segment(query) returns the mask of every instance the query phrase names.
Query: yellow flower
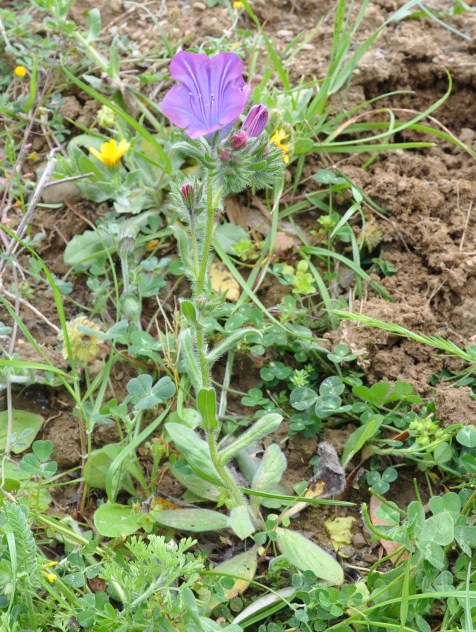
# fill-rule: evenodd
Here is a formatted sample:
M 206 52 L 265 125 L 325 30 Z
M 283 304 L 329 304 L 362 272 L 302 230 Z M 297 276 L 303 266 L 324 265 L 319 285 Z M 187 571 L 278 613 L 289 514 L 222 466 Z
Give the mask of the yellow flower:
M 271 137 L 270 142 L 274 144 L 283 151 L 283 160 L 285 164 L 289 164 L 289 145 L 282 142 L 289 137 L 283 129 L 280 129 L 275 132 L 275 134 Z
M 147 251 L 151 251 L 152 250 L 157 246 L 159 245 L 159 240 L 155 239 L 153 239 L 147 244 L 146 249 Z
M 52 573 L 42 570 L 41 573 L 50 583 L 54 583 L 57 579 L 58 578 L 56 574 Z
M 50 561 L 50 562 L 43 564 L 42 564 L 41 568 L 44 569 L 48 568 L 53 567 L 59 564 L 57 561 Z
M 91 153 L 108 167 L 113 167 L 118 163 L 130 147 L 130 143 L 123 138 L 118 145 L 114 138 L 109 141 L 101 144 L 101 148 L 100 152 L 92 147 L 88 147 Z
M 22 78 L 26 76 L 27 72 L 26 68 L 23 66 L 19 65 L 15 67 L 13 72 L 16 77 Z
M 238 11 L 239 10 L 244 8 L 244 6 L 243 2 L 239 1 L 234 1 L 233 4 L 233 8 Z

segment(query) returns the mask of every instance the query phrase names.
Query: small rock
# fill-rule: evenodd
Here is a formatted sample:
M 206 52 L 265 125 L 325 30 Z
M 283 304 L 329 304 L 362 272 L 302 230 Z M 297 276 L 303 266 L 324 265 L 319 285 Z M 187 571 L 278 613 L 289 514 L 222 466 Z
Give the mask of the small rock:
M 202 2 L 195 2 L 192 4 L 192 8 L 195 10 L 200 11 L 205 11 L 207 8 L 206 4 L 205 4 Z
M 366 539 L 365 538 L 362 533 L 358 532 L 353 535 L 353 541 L 352 539 L 353 546 L 357 549 L 363 548 L 363 547 L 367 545 Z
M 42 194 L 42 201 L 47 204 L 55 204 L 62 203 L 66 200 L 73 202 L 80 200 L 82 196 L 78 188 L 74 182 L 57 182 L 59 183 L 45 188 Z
M 74 119 L 80 114 L 82 107 L 80 101 L 73 95 L 63 97 L 63 102 L 59 110 L 62 116 L 70 119 Z
M 294 37 L 293 32 L 287 29 L 281 29 L 277 31 L 276 36 L 279 38 L 287 39 L 289 40 L 293 38 Z

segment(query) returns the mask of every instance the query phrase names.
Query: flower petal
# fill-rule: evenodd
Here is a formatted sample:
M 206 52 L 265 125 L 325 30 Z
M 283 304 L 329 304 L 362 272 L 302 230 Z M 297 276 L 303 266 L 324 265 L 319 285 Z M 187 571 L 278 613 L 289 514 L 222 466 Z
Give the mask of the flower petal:
M 242 129 L 248 133 L 249 137 L 256 137 L 260 136 L 267 124 L 269 117 L 269 112 L 266 106 L 258 104 L 251 108 L 243 124 Z
M 249 97 L 250 87 L 245 84 L 242 74 L 243 64 L 240 58 L 233 53 L 222 53 L 210 58 L 203 54 L 179 52 L 170 63 L 171 76 L 182 84 L 172 87 L 161 103 L 161 110 L 173 124 L 184 129 L 191 138 L 196 138 L 216 131 L 237 118 L 243 110 Z

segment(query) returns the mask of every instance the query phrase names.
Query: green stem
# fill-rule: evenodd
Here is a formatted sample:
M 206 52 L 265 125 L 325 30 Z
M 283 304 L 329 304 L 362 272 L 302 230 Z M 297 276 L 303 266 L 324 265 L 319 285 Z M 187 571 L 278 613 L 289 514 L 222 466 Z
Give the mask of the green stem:
M 206 350 L 207 346 L 204 332 L 200 322 L 197 322 L 195 329 L 200 368 L 201 368 L 202 382 L 204 388 L 209 388 L 211 383 L 210 371 L 206 356 Z M 195 222 L 195 217 L 192 215 L 190 219 L 191 229 L 191 235 L 193 247 L 193 252 L 195 272 L 195 277 L 197 282 L 196 289 L 196 293 L 199 297 L 203 290 L 204 280 L 199 290 L 199 278 L 202 273 L 203 263 L 207 261 L 208 257 L 203 257 L 202 266 L 200 265 L 197 238 L 197 234 Z M 207 235 L 209 231 L 209 225 L 211 225 L 211 232 L 213 231 L 214 215 L 214 211 L 207 214 Z M 205 278 L 206 270 L 206 266 L 203 273 L 203 279 Z M 211 209 L 211 205 L 208 205 L 207 209 Z
M 196 326 L 196 334 L 198 357 L 201 371 L 203 388 L 209 388 L 211 384 L 210 368 L 206 356 L 206 349 L 207 347 L 205 335 L 203 328 L 199 322 Z
M 200 266 L 197 282 L 196 293 L 197 297 L 202 297 L 206 275 L 208 270 L 209 252 L 210 251 L 214 225 L 215 207 L 213 197 L 213 186 L 210 174 L 207 179 L 207 219 L 205 235 L 202 252 L 202 260 Z
M 164 579 L 160 575 L 159 578 L 143 593 L 133 601 L 130 605 L 131 610 L 135 608 L 149 598 L 153 594 L 158 591 L 158 589 L 162 587 L 164 583 Z
M 196 231 L 193 218 L 190 223 L 193 253 L 196 275 L 196 285 L 194 289 L 194 298 L 195 304 L 199 310 L 201 305 L 197 305 L 197 300 L 203 299 L 203 293 L 208 269 L 209 257 L 213 233 L 215 214 L 215 204 L 212 178 L 209 174 L 207 181 L 207 202 L 206 211 L 207 215 L 205 233 L 201 255 L 203 259 L 199 260 L 199 256 Z M 211 460 L 222 481 L 224 486 L 228 491 L 233 502 L 233 506 L 247 504 L 246 500 L 234 479 L 226 467 L 220 464 L 217 441 L 217 431 L 206 431 Z M 206 355 L 207 347 L 207 342 L 204 330 L 198 319 L 195 329 L 198 359 L 201 373 L 203 388 L 210 388 L 212 383 L 210 365 Z
M 226 466 L 221 466 L 218 451 L 216 432 L 211 432 L 207 432 L 207 440 L 212 462 L 216 470 L 222 479 L 223 482 L 233 500 L 233 506 L 242 505 L 247 505 L 245 498 L 239 488 Z
M 122 294 L 127 295 L 129 291 L 130 284 L 129 269 L 129 262 L 128 255 L 120 256 L 121 272 L 123 281 L 123 285 Z

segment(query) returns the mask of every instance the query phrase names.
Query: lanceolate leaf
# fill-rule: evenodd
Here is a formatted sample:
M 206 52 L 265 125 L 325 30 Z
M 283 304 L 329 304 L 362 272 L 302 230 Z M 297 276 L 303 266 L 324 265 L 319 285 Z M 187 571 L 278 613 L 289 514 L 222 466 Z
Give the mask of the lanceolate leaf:
M 239 437 L 229 446 L 220 452 L 220 460 L 222 464 L 225 464 L 239 452 L 271 433 L 277 430 L 283 419 L 282 415 L 275 413 L 268 413 L 255 422 L 250 428 Z
M 217 501 L 221 494 L 220 488 L 194 473 L 185 460 L 176 460 L 170 467 L 172 473 L 178 481 L 194 494 L 196 496 L 202 499 Z
M 113 237 L 107 230 L 101 229 L 87 230 L 83 234 L 74 236 L 66 247 L 64 254 L 65 263 L 68 265 L 86 264 L 91 263 L 97 258 L 113 251 L 115 247 Z
M 259 466 L 253 478 L 252 485 L 252 490 L 268 492 L 276 491 L 282 476 L 286 469 L 287 462 L 284 454 L 277 444 L 270 444 L 266 449 Z M 258 506 L 263 503 L 263 498 L 256 496 L 251 499 L 251 506 L 257 510 Z
M 224 598 L 231 599 L 243 593 L 249 586 L 255 575 L 257 567 L 257 544 L 248 550 L 235 556 L 228 560 L 217 565 L 213 570 L 217 573 L 222 573 L 225 575 L 233 575 L 237 576 L 232 587 L 224 591 Z M 211 594 L 201 594 L 200 596 L 207 604 L 210 609 L 212 609 L 221 602 L 220 601 L 211 599 Z
M 106 489 L 106 480 L 111 464 L 124 447 L 117 443 L 112 443 L 92 452 L 85 465 L 83 474 L 85 482 L 91 487 L 99 489 Z M 131 479 L 131 475 L 137 478 L 137 464 L 130 459 L 119 474 L 116 481 L 116 486 L 117 490 L 123 489 L 132 495 L 136 492 Z
M 288 529 L 277 528 L 277 543 L 279 548 L 287 561 L 302 571 L 308 570 L 313 572 L 319 579 L 323 579 L 331 584 L 342 584 L 344 579 L 343 570 L 337 560 L 317 545 L 309 540 L 299 533 Z
M 267 491 L 274 489 L 279 482 L 286 468 L 286 458 L 279 446 L 276 444 L 270 444 L 265 451 L 259 467 L 253 479 L 252 488 L 256 490 Z
M 176 529 L 181 531 L 198 532 L 213 531 L 227 528 L 228 517 L 224 514 L 210 510 L 197 508 L 186 508 L 182 509 L 157 511 L 151 511 L 152 518 L 160 525 Z
M 367 441 L 374 437 L 377 433 L 384 420 L 383 415 L 374 415 L 362 426 L 353 432 L 348 438 L 344 447 L 342 458 L 342 463 L 344 467 L 348 464 L 355 454 L 356 454 L 363 448 Z
M 266 614 L 269 615 L 284 608 L 292 598 L 298 589 L 292 586 L 288 586 L 271 593 L 268 593 L 254 601 L 242 611 L 238 615 L 233 622 L 238 624 L 248 620 L 258 615 L 255 621 L 260 621 L 265 618 Z
M 247 505 L 238 505 L 231 510 L 227 525 L 237 534 L 239 538 L 243 540 L 250 536 L 256 530 L 251 517 L 249 509 Z
M 177 447 L 182 453 L 193 470 L 205 479 L 212 483 L 222 486 L 222 482 L 218 473 L 215 469 L 211 461 L 211 457 L 207 443 L 199 437 L 195 431 L 181 424 L 170 422 L 165 425 L 167 431 Z

